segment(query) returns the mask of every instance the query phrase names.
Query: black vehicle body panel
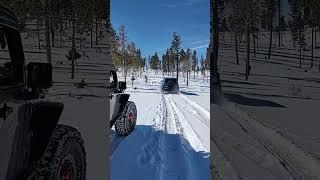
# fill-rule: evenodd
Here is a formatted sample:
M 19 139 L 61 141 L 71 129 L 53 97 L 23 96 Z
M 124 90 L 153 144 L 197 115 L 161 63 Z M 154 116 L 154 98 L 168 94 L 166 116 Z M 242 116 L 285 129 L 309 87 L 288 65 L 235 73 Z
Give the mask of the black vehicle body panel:
M 40 101 L 34 104 L 30 103 L 24 104 L 19 107 L 18 114 L 18 125 L 15 131 L 10 158 L 9 164 L 7 170 L 6 179 L 10 180 L 13 179 L 22 179 L 26 174 L 29 167 L 40 158 L 46 149 L 55 128 L 59 120 L 63 110 L 63 105 L 64 104 L 60 103 Z
M 164 78 L 163 82 L 162 83 L 161 89 L 163 93 L 178 93 L 179 89 L 179 87 L 178 82 L 176 78 Z
M 24 91 L 26 83 L 25 75 L 26 69 L 24 69 L 25 63 L 25 57 L 17 18 L 13 12 L 7 7 L 0 5 L 0 33 L 3 35 L 5 44 L 8 49 L 14 76 L 12 84 L 19 85 L 18 87 L 12 86 L 19 89 L 12 90 L 3 88 L 2 99 L 0 103 L 7 102 L 10 106 L 14 106 L 15 112 L 13 112 L 9 119 L 6 120 L 0 119 L 7 122 L 12 121 L 13 125 L 9 128 L 3 129 L 0 133 L 6 142 L 0 142 L 5 146 L 11 147 L 7 157 L 9 161 L 4 161 L 6 166 L 1 168 L 5 168 L 1 177 L 6 176 L 5 180 L 24 179 L 31 165 L 41 157 L 45 151 L 60 118 L 64 107 L 62 103 L 57 102 L 41 101 L 36 98 L 28 99 Z M 6 138 L 8 134 L 12 134 L 12 139 Z M 0 152 L 3 155 L 7 155 L 7 153 Z

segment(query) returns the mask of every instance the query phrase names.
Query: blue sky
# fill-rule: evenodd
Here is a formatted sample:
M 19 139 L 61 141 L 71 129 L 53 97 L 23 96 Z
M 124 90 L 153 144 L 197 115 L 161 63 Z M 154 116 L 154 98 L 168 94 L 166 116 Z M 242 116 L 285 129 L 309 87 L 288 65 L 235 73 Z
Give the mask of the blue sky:
M 125 25 L 128 39 L 136 43 L 137 47 L 141 48 L 143 55 L 146 56 L 153 54 L 156 52 L 162 55 L 171 44 L 173 32 L 177 32 L 181 37 L 182 43 L 181 48 L 193 48 L 197 50 L 199 57 L 201 55 L 205 55 L 210 36 L 209 22 L 210 16 L 209 8 L 210 0 L 127 0 L 111 0 L 111 21 L 114 29 L 118 32 L 120 26 Z

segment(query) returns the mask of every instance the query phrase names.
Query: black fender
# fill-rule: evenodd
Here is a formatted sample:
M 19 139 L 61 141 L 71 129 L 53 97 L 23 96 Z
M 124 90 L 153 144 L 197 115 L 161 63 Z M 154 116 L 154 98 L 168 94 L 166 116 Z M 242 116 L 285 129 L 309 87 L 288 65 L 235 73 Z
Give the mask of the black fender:
M 42 101 L 42 102 L 35 103 L 33 107 L 33 111 L 30 122 L 30 126 L 32 134 L 31 143 L 30 154 L 29 159 L 30 157 L 30 162 L 38 161 L 43 154 L 57 125 L 63 110 L 64 106 L 62 103 L 56 102 L 46 102 Z
M 33 163 L 40 159 L 44 152 L 56 127 L 61 114 L 63 110 L 63 103 L 43 102 L 38 102 L 36 103 L 26 103 L 19 107 L 18 114 L 18 125 L 15 132 L 12 150 L 7 172 L 6 179 L 24 179 Z
M 129 99 L 130 95 L 128 94 L 117 94 L 120 95 L 119 100 L 119 109 L 117 114 L 118 114 L 117 116 L 112 119 L 111 118 L 110 124 L 110 128 L 114 125 L 115 121 L 121 116 L 124 109 Z

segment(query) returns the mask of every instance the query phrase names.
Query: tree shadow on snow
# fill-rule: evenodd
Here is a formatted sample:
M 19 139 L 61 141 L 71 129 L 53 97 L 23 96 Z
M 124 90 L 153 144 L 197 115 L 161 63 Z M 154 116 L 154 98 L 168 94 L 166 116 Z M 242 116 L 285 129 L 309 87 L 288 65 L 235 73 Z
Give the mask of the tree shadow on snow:
M 148 88 L 138 87 L 134 87 L 134 89 L 143 90 L 148 90 L 152 91 L 153 90 L 158 90 L 155 88 Z
M 259 99 L 257 99 L 245 97 L 241 95 L 235 94 L 226 93 L 224 94 L 227 99 L 233 102 L 238 104 L 250 106 L 254 106 L 258 107 L 258 106 L 275 107 L 286 108 L 286 107 L 282 105 L 271 101 Z
M 190 92 L 184 91 L 180 91 L 182 90 L 178 91 L 182 94 L 187 95 L 200 96 L 198 94 Z
M 154 179 L 157 175 L 157 168 L 162 164 L 166 163 L 166 167 L 169 170 L 164 172 L 165 179 L 209 179 L 210 165 L 210 152 L 197 152 L 181 134 L 169 134 L 165 131 L 156 129 L 152 126 L 141 125 L 137 125 L 134 131 L 128 137 L 121 137 L 117 135 L 114 130 L 111 130 L 111 147 L 112 157 L 110 162 L 111 174 L 111 179 L 130 179 L 130 177 L 143 177 L 143 179 Z M 186 168 L 189 165 L 193 167 L 186 172 Z M 170 169 L 174 169 L 176 171 L 170 171 Z
M 275 87 L 279 87 L 277 86 L 271 85 L 258 83 L 254 83 L 239 81 L 225 80 L 221 80 L 222 84 L 225 83 L 237 84 L 246 85 L 253 85 L 264 86 Z

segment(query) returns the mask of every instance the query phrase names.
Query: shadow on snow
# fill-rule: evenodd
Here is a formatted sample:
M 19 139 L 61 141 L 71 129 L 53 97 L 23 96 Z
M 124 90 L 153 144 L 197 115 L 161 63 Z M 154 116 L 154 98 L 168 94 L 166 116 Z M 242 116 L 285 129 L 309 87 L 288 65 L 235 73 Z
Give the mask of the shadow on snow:
M 258 106 L 275 107 L 286 108 L 286 107 L 282 105 L 271 101 L 259 99 L 257 99 L 245 97 L 241 95 L 235 94 L 226 93 L 224 94 L 227 99 L 235 103 L 243 105 L 252 106 Z
M 162 172 L 163 179 L 179 179 L 190 180 L 194 179 L 201 180 L 209 180 L 210 162 L 209 152 L 196 152 L 187 140 L 183 138 L 180 134 L 169 134 L 162 130 L 156 130 L 153 126 L 137 125 L 134 131 L 127 137 L 119 137 L 114 130 L 111 130 L 111 157 L 110 162 L 111 180 L 129 180 L 133 177 L 146 180 L 155 179 L 159 172 Z M 166 139 L 162 142 L 160 139 Z

